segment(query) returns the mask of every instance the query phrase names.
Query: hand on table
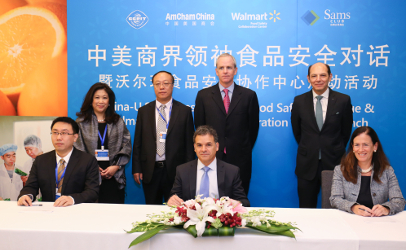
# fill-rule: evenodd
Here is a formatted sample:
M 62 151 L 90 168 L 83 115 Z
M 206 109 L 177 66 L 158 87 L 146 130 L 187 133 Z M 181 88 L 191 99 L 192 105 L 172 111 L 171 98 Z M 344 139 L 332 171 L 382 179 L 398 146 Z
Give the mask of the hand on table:
M 54 207 L 61 207 L 73 205 L 73 198 L 69 196 L 63 196 L 59 197 L 56 201 L 55 200 Z
M 375 205 L 372 209 L 372 217 L 379 217 L 384 215 L 388 215 L 390 211 L 389 210 L 389 209 L 379 204 L 377 205 Z
M 175 194 L 176 195 L 171 196 L 169 200 L 168 201 L 167 205 L 170 206 L 176 206 L 176 207 L 181 205 L 184 201 Z
M 32 202 L 31 198 L 27 195 L 24 195 L 20 197 L 17 203 L 18 206 L 32 206 Z
M 355 214 L 366 217 L 371 217 L 372 215 L 372 210 L 369 208 L 365 206 L 361 205 L 353 205 L 351 209 L 354 213 Z

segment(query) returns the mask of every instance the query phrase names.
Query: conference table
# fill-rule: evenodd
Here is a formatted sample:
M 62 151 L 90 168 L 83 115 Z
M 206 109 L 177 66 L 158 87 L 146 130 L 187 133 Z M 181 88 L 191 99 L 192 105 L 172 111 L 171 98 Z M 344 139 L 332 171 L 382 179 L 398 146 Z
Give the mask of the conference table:
M 264 208 L 275 211 L 275 220 L 286 222 L 295 222 L 300 231 L 295 231 L 296 239 L 282 236 L 275 236 L 247 228 L 237 228 L 236 232 L 234 237 L 221 237 L 215 236 L 195 238 L 183 230 L 173 228 L 162 231 L 150 239 L 131 248 L 135 249 L 174 249 L 178 250 L 183 249 L 194 250 L 205 249 L 287 249 L 324 249 L 369 250 L 406 249 L 406 211 L 393 216 L 369 218 L 358 216 L 333 209 Z M 58 249 L 81 250 L 96 249 L 100 250 L 109 249 L 128 249 L 129 244 L 142 233 L 129 234 L 124 231 L 132 229 L 132 222 L 145 220 L 147 214 L 169 211 L 168 206 L 96 204 L 80 204 L 67 207 L 53 207 L 53 203 L 47 202 L 41 202 L 42 206 L 28 207 L 18 207 L 14 201 L 0 201 L 0 250 L 25 249 L 35 250 Z

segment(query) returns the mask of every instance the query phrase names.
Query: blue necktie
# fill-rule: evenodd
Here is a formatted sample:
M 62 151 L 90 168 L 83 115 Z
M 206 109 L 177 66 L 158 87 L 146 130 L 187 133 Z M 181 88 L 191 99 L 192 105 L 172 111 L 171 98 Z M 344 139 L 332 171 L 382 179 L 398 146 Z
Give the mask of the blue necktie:
M 210 197 L 209 192 L 210 181 L 209 180 L 208 172 L 210 169 L 209 167 L 205 166 L 203 169 L 205 173 L 203 174 L 200 187 L 200 194 L 202 194 L 202 198 Z

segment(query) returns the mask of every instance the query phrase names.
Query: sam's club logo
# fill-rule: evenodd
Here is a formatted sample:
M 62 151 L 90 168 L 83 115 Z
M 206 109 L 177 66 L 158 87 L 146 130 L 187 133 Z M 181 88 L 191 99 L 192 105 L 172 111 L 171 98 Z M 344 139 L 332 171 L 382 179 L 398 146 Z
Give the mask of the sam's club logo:
M 139 29 L 143 27 L 148 21 L 149 20 L 146 14 L 139 10 L 134 10 L 136 11 L 131 12 L 126 19 L 129 25 L 136 29 Z
M 319 20 L 319 16 L 312 10 L 311 11 L 307 11 L 301 18 L 307 25 L 312 25 Z

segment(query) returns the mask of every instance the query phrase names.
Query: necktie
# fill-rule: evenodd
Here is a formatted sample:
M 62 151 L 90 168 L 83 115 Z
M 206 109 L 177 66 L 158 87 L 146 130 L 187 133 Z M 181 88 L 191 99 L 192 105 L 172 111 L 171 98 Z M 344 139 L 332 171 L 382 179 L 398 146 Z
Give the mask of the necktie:
M 230 100 L 228 94 L 229 89 L 228 91 L 228 89 L 224 89 L 225 96 L 223 100 L 224 105 L 227 115 L 228 113 L 228 112 L 230 104 Z
M 160 113 L 158 117 L 158 122 L 156 131 L 157 135 L 157 141 L 156 139 L 157 147 L 156 151 L 159 156 L 162 156 L 165 152 L 165 142 L 161 142 L 159 138 L 160 138 L 160 133 L 162 132 L 166 132 L 166 114 L 165 110 L 166 106 L 162 104 L 160 106 Z M 161 116 L 162 114 L 163 118 Z
M 316 96 L 317 100 L 316 105 L 316 121 L 320 131 L 322 130 L 323 124 L 323 113 L 321 104 L 320 100 L 324 97 L 322 96 Z M 319 149 L 319 159 L 321 159 L 321 149 Z
M 62 175 L 64 171 L 65 167 L 65 161 L 64 159 L 60 159 L 59 164 L 60 162 L 58 169 L 58 181 L 59 181 L 58 185 L 57 189 L 58 187 L 58 193 L 61 193 L 62 186 L 63 182 L 63 178 Z
M 209 179 L 208 172 L 210 169 L 209 167 L 205 166 L 203 169 L 205 173 L 203 174 L 200 187 L 200 194 L 202 194 L 202 198 L 210 197 L 209 194 L 209 189 L 210 183 Z
M 323 112 L 320 100 L 324 97 L 322 96 L 316 96 L 317 100 L 316 105 L 316 118 L 317 124 L 318 126 L 320 131 L 321 131 L 323 124 Z

